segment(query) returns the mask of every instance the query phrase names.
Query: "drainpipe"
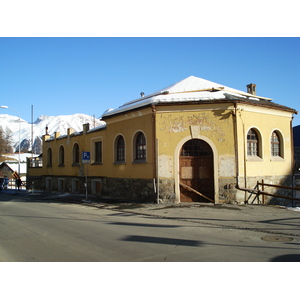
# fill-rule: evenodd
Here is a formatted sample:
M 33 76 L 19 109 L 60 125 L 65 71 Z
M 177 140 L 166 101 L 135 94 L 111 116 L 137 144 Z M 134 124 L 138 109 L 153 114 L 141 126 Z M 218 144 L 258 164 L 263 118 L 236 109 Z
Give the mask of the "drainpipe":
M 234 142 L 235 152 L 236 170 L 236 187 L 239 188 L 239 158 L 238 145 L 237 128 L 237 115 L 236 117 L 237 111 L 237 105 L 238 104 L 234 103 L 233 118 L 234 125 L 233 123 L 234 131 Z
M 246 157 L 246 150 L 247 150 L 245 146 L 245 127 L 240 114 L 240 117 L 242 122 L 243 128 L 243 139 L 244 159 L 244 188 L 240 187 L 239 175 L 239 158 L 238 143 L 237 124 L 237 109 L 238 111 L 237 105 L 235 102 L 234 105 L 233 117 L 234 123 L 234 140 L 235 146 L 236 166 L 236 183 L 237 181 L 236 187 L 238 190 L 247 191 L 248 191 L 247 186 L 247 182 Z M 246 202 L 247 195 L 245 192 L 245 200 Z
M 244 188 L 247 188 L 247 148 L 245 138 L 245 125 L 242 119 L 243 127 L 243 140 L 244 156 Z M 245 202 L 246 200 L 246 192 L 245 194 Z
M 290 121 L 290 125 L 291 147 L 291 161 L 292 179 L 292 187 L 294 187 L 296 186 L 295 181 L 295 163 L 294 146 L 294 138 L 292 122 L 294 117 L 292 115 L 292 117 Z M 292 190 L 292 197 L 295 197 L 295 192 L 296 191 Z M 293 207 L 294 205 L 294 200 L 292 203 Z
M 153 178 L 154 192 L 156 195 L 156 199 L 157 205 L 159 202 L 159 186 L 158 167 L 158 140 L 156 137 L 156 109 L 155 105 L 153 105 L 151 106 L 152 110 L 152 137 L 153 135 L 152 143 L 153 163 Z

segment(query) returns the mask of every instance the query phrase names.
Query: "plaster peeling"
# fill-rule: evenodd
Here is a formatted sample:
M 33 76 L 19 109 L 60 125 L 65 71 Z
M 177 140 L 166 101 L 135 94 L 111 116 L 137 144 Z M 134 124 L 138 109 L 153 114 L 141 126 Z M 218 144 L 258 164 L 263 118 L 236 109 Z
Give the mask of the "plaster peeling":
M 171 115 L 168 115 L 166 119 L 162 124 L 163 125 L 160 129 L 169 133 L 174 133 L 183 132 L 189 130 L 193 127 L 198 127 L 198 137 L 201 132 L 210 132 L 221 142 L 225 141 L 225 135 L 222 129 L 218 124 L 217 119 L 211 120 L 205 113 L 201 113 L 203 114 L 188 116 L 185 119 L 183 116 L 175 118 Z M 197 135 L 196 131 L 194 135 Z
M 222 177 L 234 177 L 235 175 L 235 157 L 232 155 L 223 155 L 219 157 L 219 176 Z
M 160 155 L 159 158 L 159 164 L 158 173 L 159 177 L 168 178 L 173 178 L 173 168 L 174 170 L 173 162 L 173 158 L 172 156 L 164 155 Z

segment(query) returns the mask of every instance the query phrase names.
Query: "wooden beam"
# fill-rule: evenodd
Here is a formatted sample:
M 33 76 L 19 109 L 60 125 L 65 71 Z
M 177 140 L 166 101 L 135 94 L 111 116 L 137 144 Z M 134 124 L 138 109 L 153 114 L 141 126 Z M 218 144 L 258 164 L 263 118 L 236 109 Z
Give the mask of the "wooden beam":
M 208 200 L 214 203 L 215 201 L 209 198 L 196 190 L 186 185 L 181 182 L 180 181 L 180 185 L 189 190 L 195 193 Z

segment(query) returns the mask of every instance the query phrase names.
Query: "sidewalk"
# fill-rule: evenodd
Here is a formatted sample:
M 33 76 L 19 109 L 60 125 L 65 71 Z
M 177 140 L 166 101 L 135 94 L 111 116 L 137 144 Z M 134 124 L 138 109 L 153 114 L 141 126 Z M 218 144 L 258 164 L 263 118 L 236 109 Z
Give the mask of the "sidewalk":
M 248 230 L 253 230 L 273 234 L 296 236 L 300 237 L 300 210 L 292 210 L 285 208 L 273 206 L 253 205 L 234 205 L 226 204 L 216 205 L 209 203 L 192 203 L 190 204 L 183 203 L 174 205 L 154 204 L 134 204 L 106 205 L 102 207 L 131 213 L 164 218 L 177 219 L 188 222 L 204 224 L 235 229 Z

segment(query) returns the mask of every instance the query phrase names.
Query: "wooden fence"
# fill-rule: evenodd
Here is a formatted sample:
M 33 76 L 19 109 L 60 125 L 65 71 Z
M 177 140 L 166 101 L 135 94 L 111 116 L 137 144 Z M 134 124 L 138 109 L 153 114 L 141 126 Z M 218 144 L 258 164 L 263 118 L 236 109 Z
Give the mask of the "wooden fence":
M 250 195 L 246 202 L 247 205 L 249 201 L 249 200 L 254 193 L 256 195 L 252 203 L 254 202 L 256 198 L 257 198 L 259 202 L 259 196 L 262 195 L 262 204 L 265 204 L 265 197 L 267 196 L 271 196 L 277 198 L 281 198 L 296 201 L 300 201 L 300 198 L 297 198 L 284 195 L 270 193 L 265 190 L 266 187 L 273 187 L 283 189 L 291 190 L 300 191 L 300 187 L 292 187 L 277 185 L 264 183 L 264 180 L 261 181 L 263 182 L 257 182 L 256 188 L 252 190 L 248 190 L 250 193 Z M 259 188 L 260 186 L 261 188 L 261 189 Z

